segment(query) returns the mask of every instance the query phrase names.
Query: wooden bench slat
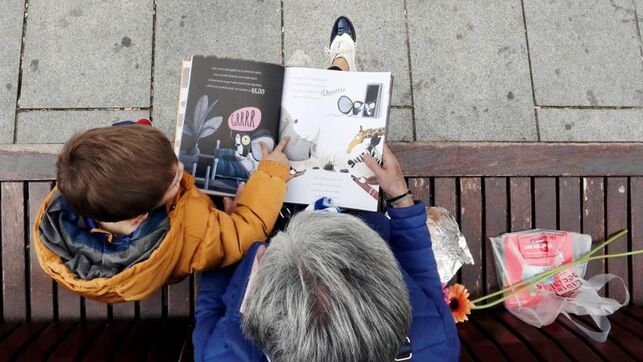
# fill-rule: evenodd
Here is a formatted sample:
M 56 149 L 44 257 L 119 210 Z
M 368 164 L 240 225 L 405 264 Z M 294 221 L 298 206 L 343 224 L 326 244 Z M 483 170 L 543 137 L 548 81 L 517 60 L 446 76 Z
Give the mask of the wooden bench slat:
M 532 218 L 531 211 L 532 207 L 531 190 L 531 179 L 527 177 L 512 177 L 510 180 L 510 231 L 518 231 L 527 230 L 532 228 Z
M 555 343 L 555 342 L 544 334 L 540 330 L 521 321 L 507 311 L 494 310 L 493 313 L 495 318 L 500 321 L 516 335 L 521 337 L 523 341 L 531 346 L 531 350 L 537 352 L 545 361 L 570 361 L 570 359 Z
M 466 323 L 458 325 L 458 331 L 461 342 L 461 344 L 466 344 L 473 355 L 475 359 L 494 361 L 506 361 L 506 359 L 499 349 L 471 323 Z
M 604 210 L 604 185 L 603 178 L 595 177 L 587 177 L 583 179 L 583 198 L 582 221 L 582 229 L 584 234 L 589 234 L 592 238 L 592 248 L 605 240 L 605 232 L 604 221 L 605 217 Z M 592 261 L 588 263 L 585 275 L 586 281 L 595 275 L 605 272 L 605 261 L 602 259 Z M 604 250 L 599 250 L 594 256 L 604 255 Z M 605 296 L 605 289 L 600 289 L 599 294 Z
M 619 311 L 609 316 L 610 321 L 618 323 L 622 327 L 626 329 L 632 333 L 637 336 L 643 337 L 643 322 L 642 322 L 635 318 L 630 317 L 627 313 Z
M 31 341 L 35 338 L 46 328 L 47 324 L 46 322 L 33 322 L 31 323 L 23 323 L 0 343 L 0 356 L 9 360 L 13 359 L 19 353 L 28 346 Z
M 183 341 L 186 335 L 192 332 L 188 319 L 166 319 L 148 358 L 150 361 L 169 360 L 178 360 L 180 356 L 183 345 Z
M 117 353 L 114 360 L 122 362 L 135 362 L 147 360 L 149 354 L 151 349 L 156 342 L 160 333 L 161 327 L 163 322 L 158 319 L 151 320 L 149 319 L 140 319 L 133 327 L 127 336 Z
M 462 345 L 460 352 L 460 362 L 474 362 L 474 360 L 470 353 L 465 345 Z
M 631 177 L 630 182 L 631 224 L 630 237 L 632 250 L 643 249 L 643 177 Z M 631 283 L 632 291 L 632 302 L 636 305 L 643 305 L 643 254 L 635 255 L 630 258 L 632 267 L 632 279 Z
M 501 177 L 484 178 L 484 191 L 485 229 L 484 248 L 485 258 L 485 267 L 483 280 L 485 280 L 485 294 L 499 290 L 496 272 L 496 268 L 493 250 L 491 242 L 489 238 L 498 236 L 508 231 L 508 208 L 507 179 Z
M 468 289 L 472 297 L 480 296 L 483 291 L 482 278 L 484 259 L 482 251 L 484 246 L 482 238 L 482 196 L 481 192 L 482 188 L 480 178 L 460 178 L 460 227 L 463 234 L 466 239 L 475 263 L 463 265 L 461 269 L 462 273 L 462 282 Z
M 455 178 L 434 178 L 434 191 L 435 193 L 434 198 L 435 206 L 444 208 L 457 218 L 458 216 L 456 204 L 456 183 Z
M 557 319 L 557 323 L 558 323 L 568 329 L 572 333 L 576 335 L 588 346 L 602 357 L 603 359 L 613 361 L 626 361 L 632 358 L 618 346 L 613 343 L 597 342 L 590 339 L 582 332 L 566 317 L 561 317 Z
M 409 189 L 412 194 L 414 199 L 423 201 L 426 206 L 431 206 L 430 183 L 430 178 L 411 178 L 408 182 Z
M 124 303 L 117 303 L 112 305 L 112 317 L 115 319 L 127 319 L 134 318 L 136 314 L 136 302 L 126 302 Z
M 586 362 L 599 361 L 603 360 L 590 348 L 584 343 L 582 338 L 570 332 L 569 330 L 562 326 L 557 321 L 549 325 L 541 327 L 541 331 L 560 346 L 562 346 L 563 349 L 573 360 Z M 573 345 L 573 349 L 569 347 Z
M 94 362 L 109 361 L 113 360 L 119 349 L 125 340 L 135 321 L 131 320 L 127 321 L 119 320 L 113 320 L 108 322 L 93 341 L 92 340 L 83 354 L 81 361 L 90 362 Z
M 52 320 L 54 317 L 54 283 L 51 277 L 45 273 L 39 263 L 33 243 L 34 243 L 34 235 L 32 235 L 32 231 L 36 215 L 42 202 L 50 191 L 51 187 L 51 182 L 31 182 L 28 184 L 29 226 L 28 230 L 29 236 L 29 260 L 30 292 L 31 320 Z
M 23 321 L 28 320 L 27 307 L 27 295 L 25 275 L 25 219 L 23 182 L 6 182 L 1 184 L 1 201 L 0 212 L 1 224 L 0 233 L 2 261 L 2 307 L 4 320 L 14 320 Z
M 559 217 L 558 219 L 559 229 L 564 231 L 581 232 L 581 193 L 580 178 L 574 177 L 563 177 L 559 179 L 558 191 L 559 195 Z
M 107 319 L 108 317 L 108 305 L 104 303 L 93 300 L 88 298 L 84 298 L 84 302 L 85 318 L 90 320 Z
M 617 177 L 607 179 L 606 196 L 606 232 L 608 236 L 612 235 L 628 227 L 628 178 Z M 606 287 L 606 295 L 620 302 L 624 301 L 627 288 L 633 283 L 629 280 L 629 272 L 628 257 L 607 259 L 606 269 L 608 273 L 617 275 L 622 277 L 626 284 L 625 288 L 617 283 L 609 283 Z M 618 253 L 627 252 L 628 248 L 628 238 L 627 236 L 613 242 L 607 246 L 607 252 L 611 254 Z
M 83 321 L 76 324 L 64 340 L 55 350 L 50 356 L 49 361 L 58 361 L 62 362 L 76 360 L 81 357 L 83 352 L 91 342 L 93 342 L 105 325 L 106 321 Z
M 608 341 L 617 345 L 627 353 L 631 354 L 631 358 L 635 358 L 638 356 L 643 356 L 643 345 L 640 336 L 635 335 L 631 332 L 623 327 L 618 323 L 612 322 L 610 332 L 608 336 Z M 593 321 L 590 316 L 586 315 L 575 316 L 575 319 L 583 323 L 588 329 L 597 330 L 596 324 Z
M 408 177 L 443 176 L 623 176 L 632 175 L 641 176 L 643 172 L 643 143 L 552 143 L 530 142 L 513 143 L 479 142 L 418 142 L 408 143 L 394 142 L 389 144 L 400 162 L 402 169 Z
M 168 317 L 189 317 L 191 309 L 191 301 L 190 296 L 192 291 L 189 278 L 185 278 L 184 280 L 178 283 L 169 285 L 168 288 Z
M 630 317 L 635 319 L 639 321 L 637 322 L 643 323 L 643 308 L 634 306 L 627 306 L 622 308 L 618 311 L 621 311 L 626 314 Z
M 14 321 L 10 321 L 8 322 L 4 322 L 0 323 L 0 342 L 10 335 L 13 331 L 17 329 L 21 324 L 22 323 Z
M 163 290 L 159 290 L 147 298 L 139 302 L 139 306 L 140 317 L 145 319 L 156 318 L 160 318 L 163 314 Z
M 534 184 L 534 226 L 537 228 L 557 230 L 557 200 L 556 179 L 549 177 L 538 177 L 533 180 Z
M 508 359 L 512 361 L 520 360 L 522 362 L 537 361 L 537 358 L 533 356 L 531 352 L 523 342 L 519 339 L 509 330 L 503 325 L 499 323 L 486 311 L 477 312 L 469 321 L 475 323 L 477 327 L 484 331 L 487 336 L 492 339 L 497 346 L 499 346 L 503 353 L 507 355 Z
M 64 287 L 60 285 L 56 285 L 57 305 L 58 318 L 62 320 L 81 320 L 81 299 L 78 295 L 73 293 Z
M 67 334 L 74 326 L 77 322 L 67 321 L 57 322 L 49 324 L 45 330 L 17 356 L 16 361 L 32 362 L 33 361 L 45 361 L 61 341 L 65 338 Z

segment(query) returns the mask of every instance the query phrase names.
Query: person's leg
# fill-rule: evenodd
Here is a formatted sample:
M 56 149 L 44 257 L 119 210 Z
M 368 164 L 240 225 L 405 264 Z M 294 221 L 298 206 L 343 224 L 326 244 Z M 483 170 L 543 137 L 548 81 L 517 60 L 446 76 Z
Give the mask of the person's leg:
M 355 49 L 356 33 L 352 23 L 348 18 L 342 16 L 337 19 L 332 28 L 330 40 L 330 45 L 327 51 L 331 59 L 331 67 L 327 69 L 346 71 L 356 70 L 355 63 Z

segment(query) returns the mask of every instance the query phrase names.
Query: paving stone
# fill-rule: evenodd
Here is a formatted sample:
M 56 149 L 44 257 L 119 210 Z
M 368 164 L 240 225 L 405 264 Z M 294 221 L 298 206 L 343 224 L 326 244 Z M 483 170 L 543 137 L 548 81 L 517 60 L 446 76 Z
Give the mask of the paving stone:
M 643 127 L 641 123 L 643 116 L 643 110 L 639 109 L 615 110 L 585 109 L 539 109 L 538 113 L 541 141 L 595 141 L 618 142 L 643 142 Z
M 484 2 L 469 0 L 458 1 L 440 0 L 431 1 L 407 0 L 414 97 L 416 134 L 417 140 L 478 141 L 506 141 L 537 140 L 537 136 L 521 5 L 520 0 Z
M 112 123 L 123 120 L 136 120 L 142 118 L 149 118 L 149 111 L 117 111 L 96 110 L 92 111 L 23 111 L 18 114 L 16 125 L 16 143 L 64 143 L 76 132 L 97 127 L 110 126 Z
M 0 4 L 0 34 L 2 34 L 2 51 L 0 51 L 0 143 L 12 143 L 14 134 L 15 113 L 20 59 L 20 55 L 24 9 L 24 1 L 2 1 Z
M 30 0 L 23 64 L 23 75 L 20 107 L 28 108 L 150 107 L 150 71 L 152 40 L 153 1 L 114 0 L 109 2 L 99 0 L 63 1 Z
M 181 61 L 195 55 L 212 55 L 247 59 L 277 63 L 281 64 L 281 17 L 279 0 L 269 0 L 256 2 L 214 1 L 204 2 L 167 0 L 157 0 L 156 34 L 155 41 L 153 120 L 173 139 L 176 117 L 178 89 Z
M 388 128 L 387 141 L 413 141 L 413 131 L 412 110 L 408 108 L 391 108 L 389 116 L 389 123 Z
M 643 106 L 643 66 L 633 4 L 630 0 L 592 1 L 590 6 L 586 0 L 565 1 L 532 0 L 524 1 L 536 99 L 537 105 L 580 106 Z
M 330 0 L 322 3 L 306 1 L 284 2 L 284 51 L 286 60 L 304 54 L 312 61 L 307 66 L 318 68 L 329 68 L 330 58 L 323 50 L 329 45 L 331 28 L 337 18 L 343 15 L 351 19 L 356 30 L 357 40 L 356 59 L 358 70 L 367 71 L 390 71 L 394 77 L 394 86 L 392 98 L 392 105 L 411 106 L 411 100 L 406 29 L 403 0 L 385 1 L 343 0 Z

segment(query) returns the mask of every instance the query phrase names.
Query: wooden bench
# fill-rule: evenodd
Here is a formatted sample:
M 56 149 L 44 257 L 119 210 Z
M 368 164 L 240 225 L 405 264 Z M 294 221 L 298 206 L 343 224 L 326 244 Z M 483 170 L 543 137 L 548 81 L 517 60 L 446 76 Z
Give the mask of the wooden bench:
M 395 143 L 393 147 L 401 162 L 413 193 L 428 204 L 443 206 L 456 216 L 477 264 L 463 267 L 457 278 L 476 296 L 497 290 L 497 279 L 488 237 L 511 231 L 538 227 L 583 232 L 598 241 L 619 230 L 629 228 L 628 238 L 609 245 L 607 253 L 643 248 L 643 144 L 469 143 Z M 41 201 L 52 186 L 57 145 L 0 145 L 0 191 L 2 292 L 0 334 L 0 359 L 41 360 L 192 360 L 190 336 L 197 280 L 192 278 L 168 287 L 144 302 L 106 305 L 78 297 L 57 286 L 40 268 L 30 246 L 33 217 Z M 643 357 L 643 255 L 590 263 L 588 275 L 604 272 L 618 274 L 627 281 L 632 303 L 611 317 L 612 329 L 607 343 L 591 342 L 564 318 L 541 330 L 527 325 L 500 308 L 485 312 L 474 312 L 469 322 L 458 325 L 462 343 L 462 360 L 634 360 Z M 621 299 L 621 290 L 608 290 L 605 295 Z

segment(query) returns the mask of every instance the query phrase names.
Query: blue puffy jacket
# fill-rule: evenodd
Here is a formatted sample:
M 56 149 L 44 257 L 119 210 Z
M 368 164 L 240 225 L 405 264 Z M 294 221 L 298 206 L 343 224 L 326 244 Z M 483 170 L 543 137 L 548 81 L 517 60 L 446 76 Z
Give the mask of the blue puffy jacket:
M 409 292 L 412 314 L 412 323 L 409 335 L 411 341 L 413 354 L 412 361 L 455 361 L 459 359 L 460 344 L 453 318 L 444 299 L 426 222 L 427 217 L 424 204 L 418 201 L 413 207 L 394 209 L 389 209 L 390 221 L 382 214 L 366 214 L 362 218 L 388 242 L 399 263 L 400 269 Z M 240 308 L 256 252 L 261 243 L 255 243 L 241 262 L 226 268 L 205 272 L 201 276 L 199 296 L 196 311 L 196 325 L 193 334 L 193 341 L 196 361 L 267 361 L 266 356 L 250 341 L 244 337 L 241 328 Z

